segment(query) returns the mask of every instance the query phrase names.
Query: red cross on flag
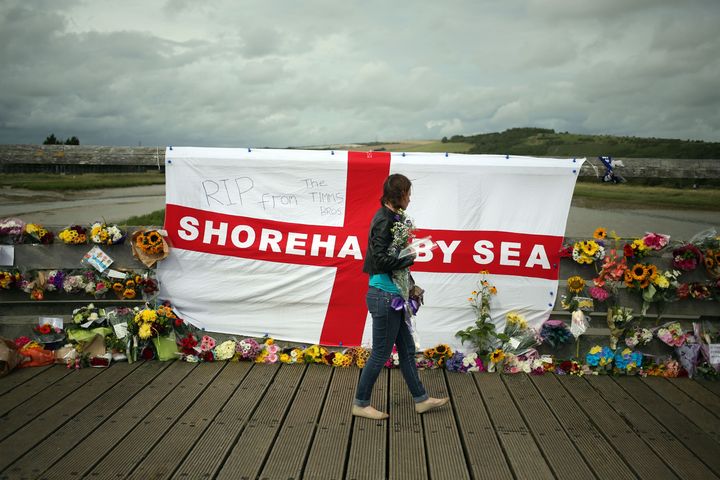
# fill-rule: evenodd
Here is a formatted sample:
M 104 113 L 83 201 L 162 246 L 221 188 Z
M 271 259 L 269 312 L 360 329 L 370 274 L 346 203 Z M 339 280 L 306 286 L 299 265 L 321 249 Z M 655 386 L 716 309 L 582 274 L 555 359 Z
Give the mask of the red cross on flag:
M 266 335 L 289 341 L 348 346 L 370 343 L 371 320 L 364 301 L 369 279 L 362 271 L 370 220 L 380 205 L 383 180 L 391 173 L 403 173 L 414 183 L 408 212 L 418 227 L 417 237 L 432 237 L 438 248 L 421 250 L 412 269 L 415 281 L 426 290 L 425 303 L 417 315 L 417 332 L 421 348 L 442 343 L 459 346 L 454 334 L 476 320 L 467 298 L 476 287 L 479 271 L 487 270 L 498 292 L 491 305 L 493 321 L 502 329 L 506 313 L 513 311 L 523 314 L 531 325 L 538 326 L 548 317 L 557 294 L 559 253 L 576 178 L 583 160 L 449 154 L 240 149 L 174 147 L 166 151 L 166 229 L 173 245 L 170 256 L 157 267 L 162 298 L 170 300 L 182 318 L 209 331 L 260 337 Z

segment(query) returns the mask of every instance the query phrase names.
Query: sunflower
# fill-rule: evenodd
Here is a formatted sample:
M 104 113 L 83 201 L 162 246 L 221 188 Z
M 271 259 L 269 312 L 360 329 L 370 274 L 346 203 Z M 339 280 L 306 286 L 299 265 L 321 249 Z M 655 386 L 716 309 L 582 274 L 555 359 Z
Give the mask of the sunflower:
M 602 240 L 606 238 L 607 234 L 607 230 L 603 227 L 599 227 L 593 232 L 593 237 L 596 239 Z
M 624 273 L 624 281 L 626 286 L 629 287 L 633 287 L 634 285 L 633 283 L 634 281 L 631 270 L 627 269 Z
M 123 298 L 128 299 L 134 299 L 136 296 L 136 292 L 134 289 L 128 288 L 124 290 L 123 294 Z
M 491 353 L 490 357 L 490 361 L 494 363 L 498 363 L 503 360 L 505 356 L 504 352 L 500 349 L 496 349 L 495 351 Z
M 572 293 L 578 293 L 583 290 L 585 286 L 585 280 L 581 277 L 576 275 L 568 278 L 567 282 L 568 288 Z
M 653 264 L 648 264 L 646 267 L 646 271 L 648 278 L 649 276 L 650 281 L 652 281 L 657 277 L 658 273 L 657 267 Z
M 632 267 L 631 271 L 632 277 L 635 280 L 642 280 L 646 277 L 648 272 L 647 271 L 646 267 L 642 264 L 636 264 L 636 265 Z
M 706 256 L 704 260 L 705 266 L 707 269 L 711 269 L 714 267 L 715 263 L 714 259 L 710 256 Z
M 581 243 L 581 248 L 583 253 L 590 257 L 593 257 L 599 249 L 599 245 L 594 241 L 584 241 L 582 242 Z
M 645 289 L 646 288 L 650 285 L 650 278 L 648 277 L 644 277 L 640 282 L 639 286 L 641 289 Z
M 435 356 L 436 355 L 436 351 L 435 348 L 429 348 L 425 350 L 424 349 L 423 355 L 427 358 L 431 358 Z
M 121 292 L 124 290 L 124 286 L 123 284 L 119 282 L 115 282 L 112 286 L 113 290 L 117 292 Z
M 125 284 L 125 287 L 128 288 L 134 288 L 136 284 L 135 283 L 133 280 L 127 280 Z

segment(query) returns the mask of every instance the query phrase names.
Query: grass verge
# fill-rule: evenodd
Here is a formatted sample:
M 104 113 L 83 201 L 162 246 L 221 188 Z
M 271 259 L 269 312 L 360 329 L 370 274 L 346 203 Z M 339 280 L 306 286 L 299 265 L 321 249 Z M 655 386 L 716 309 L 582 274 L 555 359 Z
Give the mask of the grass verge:
M 642 208 L 693 209 L 709 211 L 720 211 L 720 189 L 681 189 L 675 188 L 642 186 L 627 184 L 614 185 L 610 184 L 578 182 L 575 187 L 573 199 L 576 204 L 589 203 L 596 207 L 603 208 L 603 206 L 618 208 L 627 207 Z
M 164 226 L 165 209 L 161 209 L 144 215 L 136 216 L 131 217 L 118 223 L 122 225 L 137 226 Z
M 63 175 L 38 173 L 34 174 L 3 174 L 0 178 L 0 187 L 21 188 L 40 191 L 52 190 L 59 191 L 84 190 L 104 188 L 118 188 L 160 184 L 166 183 L 164 173 L 152 172 L 146 173 L 115 173 L 97 174 L 93 173 L 83 174 L 67 174 Z

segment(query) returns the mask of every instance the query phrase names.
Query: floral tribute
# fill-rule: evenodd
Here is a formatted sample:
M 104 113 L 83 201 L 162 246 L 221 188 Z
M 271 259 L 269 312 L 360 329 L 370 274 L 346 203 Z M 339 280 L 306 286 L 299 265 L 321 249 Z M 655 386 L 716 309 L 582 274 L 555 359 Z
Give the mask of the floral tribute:
M 59 240 L 66 244 L 70 244 L 74 245 L 87 243 L 87 229 L 79 225 L 72 225 L 60 231 L 57 236 Z
M 54 242 L 54 234 L 50 231 L 49 231 L 41 225 L 37 224 L 29 223 L 25 225 L 25 230 L 26 238 L 29 243 L 50 244 Z
M 597 241 L 594 240 L 578 241 L 573 246 L 572 253 L 572 257 L 575 262 L 579 264 L 590 264 L 602 260 L 605 256 L 605 251 L 604 246 Z
M 90 239 L 93 243 L 103 245 L 113 245 L 122 243 L 125 238 L 125 233 L 116 225 L 108 225 L 104 222 L 94 222 L 90 228 Z

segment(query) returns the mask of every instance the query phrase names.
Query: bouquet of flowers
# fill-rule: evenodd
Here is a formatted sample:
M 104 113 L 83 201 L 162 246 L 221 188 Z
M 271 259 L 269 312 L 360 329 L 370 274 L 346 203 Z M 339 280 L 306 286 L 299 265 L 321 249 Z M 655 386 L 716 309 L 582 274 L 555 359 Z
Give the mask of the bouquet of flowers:
M 540 332 L 540 337 L 543 343 L 549 344 L 552 348 L 556 348 L 572 339 L 572 335 L 566 324 L 561 320 L 548 320 L 543 323 Z
M 45 287 L 47 291 L 58 291 L 63 290 L 63 286 L 64 282 L 65 274 L 62 270 L 51 270 L 46 273 L 46 287 Z
M 570 293 L 577 294 L 581 294 L 585 287 L 585 280 L 581 277 L 576 275 L 568 278 L 567 281 L 567 286 Z
M 247 338 L 237 342 L 236 347 L 236 353 L 240 359 L 253 361 L 259 354 L 262 349 L 259 343 L 255 340 L 251 338 Z
M 613 350 L 607 347 L 601 347 L 598 345 L 594 345 L 586 355 L 586 364 L 590 367 L 594 368 L 598 373 L 606 373 L 611 371 L 615 353 Z
M 697 234 L 688 242 L 697 246 L 703 254 L 704 258 L 704 265 L 709 276 L 716 280 L 720 279 L 720 236 L 715 228 L 711 228 Z
M 630 348 L 626 348 L 621 351 L 617 349 L 614 360 L 615 364 L 615 371 L 619 373 L 630 374 L 636 373 L 642 365 L 643 355 L 639 352 L 633 352 Z
M 619 339 L 623 334 L 631 321 L 633 320 L 633 312 L 632 308 L 615 306 L 608 309 L 607 316 L 607 323 L 611 333 L 610 340 L 610 348 L 613 350 L 617 348 L 617 343 Z
M 220 361 L 229 360 L 233 358 L 236 352 L 236 342 L 233 340 L 227 340 L 215 346 L 214 351 L 214 356 L 216 361 Z
M 28 276 L 24 276 L 20 281 L 19 286 L 25 293 L 29 293 L 32 300 L 44 300 L 44 293 L 46 285 L 46 277 L 43 271 L 36 271 L 32 277 Z
M 667 246 L 671 236 L 657 233 L 647 233 L 642 239 L 643 243 L 648 249 L 657 251 L 661 250 Z
M 153 337 L 165 334 L 172 328 L 173 321 L 176 317 L 169 307 L 159 306 L 157 309 L 145 308 L 139 311 L 134 315 L 133 319 L 128 322 L 128 330 L 131 335 L 136 335 L 143 340 L 147 340 Z
M 434 366 L 440 367 L 444 365 L 446 360 L 452 357 L 453 353 L 452 349 L 446 344 L 441 344 L 431 348 L 429 348 L 423 351 L 424 357 L 428 359 L 433 361 Z
M 399 366 L 399 355 L 397 351 L 397 349 L 395 345 L 394 344 L 391 353 L 391 355 L 386 362 L 384 366 L 387 368 L 395 368 Z
M 489 355 L 488 360 L 488 364 L 487 371 L 491 373 L 498 371 L 500 371 L 504 360 L 506 356 L 505 352 L 501 349 L 497 348 Z
M 497 342 L 497 335 L 495 329 L 495 325 L 491 322 L 490 313 L 490 302 L 493 296 L 497 294 L 497 289 L 485 278 L 490 273 L 487 271 L 481 271 L 476 290 L 472 291 L 468 301 L 475 314 L 476 318 L 475 324 L 464 330 L 458 331 L 455 335 L 460 338 L 462 345 L 467 341 L 473 344 L 475 350 L 482 354 L 488 353 L 493 350 Z
M 389 247 L 388 254 L 394 257 L 398 257 L 401 251 L 408 246 L 414 237 L 415 226 L 412 220 L 402 209 L 398 209 L 395 217 L 395 221 L 391 227 L 392 241 Z M 393 282 L 400 292 L 401 297 L 405 300 L 406 304 L 409 300 L 410 290 L 410 272 L 409 268 L 403 268 L 392 272 L 392 278 Z M 407 308 L 408 313 L 411 317 L 415 313 L 411 308 Z
M 135 257 L 145 265 L 150 268 L 158 261 L 166 258 L 169 252 L 169 247 L 163 235 L 157 230 L 137 230 L 132 236 L 131 248 Z
M 616 296 L 619 287 L 623 282 L 627 268 L 627 264 L 625 256 L 619 256 L 616 249 L 611 249 L 604 259 L 601 270 L 597 277 L 593 279 L 594 286 L 589 289 L 590 296 L 595 299 L 602 302 L 607 300 L 612 296 Z
M 693 244 L 689 243 L 674 249 L 672 253 L 673 257 L 672 264 L 673 268 L 686 272 L 694 271 L 698 266 L 699 264 L 703 263 L 703 253 Z
M 0 271 L 0 288 L 7 290 L 11 289 L 17 285 L 21 282 L 22 278 L 21 274 L 16 270 L 10 271 Z
M 79 225 L 72 225 L 60 231 L 57 236 L 63 243 L 68 244 L 83 244 L 87 243 L 87 230 L 83 227 Z
M 296 364 L 304 362 L 303 350 L 297 347 L 283 349 L 279 357 L 280 362 L 287 364 Z M 351 365 L 355 361 L 356 357 L 355 347 L 348 349 L 344 352 L 344 356 L 348 358 Z M 344 359 L 341 360 L 345 361 Z
M 605 256 L 605 251 L 604 246 L 594 240 L 587 240 L 585 241 L 576 242 L 573 246 L 572 257 L 575 262 L 579 264 L 591 264 L 597 261 L 602 260 Z
M 712 299 L 712 290 L 717 288 L 717 282 L 714 284 L 707 284 L 699 282 L 687 283 L 679 284 L 676 291 L 678 299 L 683 300 L 688 298 L 692 298 L 698 300 L 708 300 Z
M 304 363 L 316 363 L 327 364 L 326 357 L 329 352 L 325 347 L 318 345 L 311 345 L 305 349 L 303 353 L 304 357 Z
M 646 256 L 648 252 L 649 248 L 645 243 L 643 239 L 636 239 L 630 243 L 626 243 L 623 248 L 623 252 L 625 257 L 631 259 L 638 260 Z
M 506 316 L 505 326 L 502 334 L 498 334 L 498 338 L 503 342 L 502 349 L 506 354 L 511 353 L 515 355 L 520 355 L 526 353 L 539 344 L 535 330 L 529 327 L 527 322 L 524 317 L 516 312 L 509 312 Z
M 83 292 L 87 286 L 87 278 L 84 272 L 72 272 L 63 276 L 63 283 L 62 288 L 65 293 L 73 294 Z
M 63 345 L 66 337 L 62 328 L 53 323 L 43 322 L 35 326 L 33 330 L 35 333 L 34 341 L 43 344 L 45 349 L 55 350 Z
M 272 338 L 266 338 L 265 342 L 261 345 L 262 349 L 258 356 L 254 359 L 256 363 L 276 363 L 279 358 L 279 348 Z M 326 358 L 324 363 L 328 363 L 332 360 L 332 356 L 330 359 Z
M 670 346 L 678 347 L 682 345 L 686 342 L 688 335 L 683 331 L 679 322 L 672 322 L 665 325 L 657 330 L 657 337 L 666 344 Z
M 73 323 L 77 325 L 85 324 L 89 322 L 101 325 L 106 321 L 106 311 L 102 308 L 96 308 L 92 302 L 86 306 L 81 307 L 73 310 L 72 315 Z
M 654 281 L 658 275 L 658 271 L 656 266 L 652 264 L 637 263 L 632 267 L 626 270 L 624 275 L 624 279 L 626 287 L 632 289 L 642 290 L 648 287 L 652 281 Z
M 109 245 L 120 244 L 125 240 L 125 233 L 116 225 L 108 225 L 104 222 L 96 222 L 91 225 L 90 232 L 90 239 L 94 244 Z
M 626 335 L 625 344 L 630 348 L 634 348 L 638 346 L 638 345 L 642 346 L 648 344 L 654 337 L 653 333 L 650 329 L 642 328 L 636 326 L 632 331 L 631 335 Z
M 0 243 L 11 244 L 17 244 L 22 242 L 23 236 L 25 229 L 25 222 L 18 218 L 5 218 L 0 220 Z
M 31 244 L 32 243 L 49 244 L 53 243 L 54 238 L 54 234 L 46 229 L 42 225 L 30 223 L 25 225 L 25 232 Z

